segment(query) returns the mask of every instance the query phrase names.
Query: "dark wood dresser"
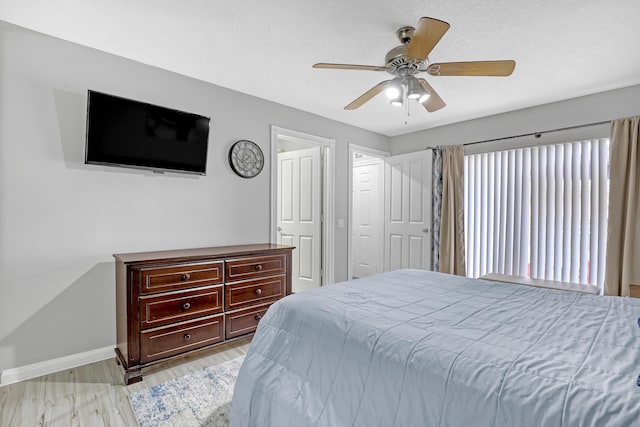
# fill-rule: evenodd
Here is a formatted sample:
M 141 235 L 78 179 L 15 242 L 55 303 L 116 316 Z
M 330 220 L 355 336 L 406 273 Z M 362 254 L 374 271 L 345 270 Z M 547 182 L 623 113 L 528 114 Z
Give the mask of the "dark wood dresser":
M 293 247 L 271 244 L 246 245 L 123 254 L 116 254 L 116 281 L 117 361 L 125 368 L 124 381 L 128 385 L 142 380 L 142 368 L 165 360 L 212 347 L 253 333 L 262 317 L 272 303 L 291 293 L 291 256 Z

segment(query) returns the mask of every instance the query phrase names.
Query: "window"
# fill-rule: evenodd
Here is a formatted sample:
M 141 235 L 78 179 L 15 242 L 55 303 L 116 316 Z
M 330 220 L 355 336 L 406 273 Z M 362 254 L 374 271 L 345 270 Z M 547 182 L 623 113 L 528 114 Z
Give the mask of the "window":
M 597 139 L 465 156 L 465 240 L 468 277 L 477 277 L 491 272 L 550 280 L 586 284 L 603 288 L 608 206 L 609 174 L 609 138 Z

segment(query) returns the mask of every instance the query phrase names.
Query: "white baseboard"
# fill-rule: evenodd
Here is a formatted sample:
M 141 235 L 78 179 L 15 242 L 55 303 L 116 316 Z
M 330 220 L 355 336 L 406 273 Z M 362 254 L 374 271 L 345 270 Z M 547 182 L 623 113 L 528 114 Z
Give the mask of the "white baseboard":
M 108 359 L 115 356 L 114 350 L 115 345 L 58 358 L 33 364 L 6 370 L 1 372 L 0 377 L 0 386 L 4 386 L 22 381 L 76 367 Z

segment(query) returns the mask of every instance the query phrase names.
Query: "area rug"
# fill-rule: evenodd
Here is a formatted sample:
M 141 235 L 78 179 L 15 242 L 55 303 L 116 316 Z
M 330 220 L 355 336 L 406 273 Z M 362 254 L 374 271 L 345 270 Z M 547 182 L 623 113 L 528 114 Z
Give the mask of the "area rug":
M 226 427 L 229 423 L 229 408 L 237 375 L 244 358 L 243 356 L 197 371 L 176 379 L 133 393 L 129 397 L 133 411 L 140 427 L 186 426 Z

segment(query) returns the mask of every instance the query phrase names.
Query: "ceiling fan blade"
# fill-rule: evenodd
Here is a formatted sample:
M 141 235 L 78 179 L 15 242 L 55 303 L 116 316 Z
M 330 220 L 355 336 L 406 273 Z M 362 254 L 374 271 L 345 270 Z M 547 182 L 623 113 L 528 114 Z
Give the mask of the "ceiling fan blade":
M 417 59 L 424 60 L 448 30 L 450 26 L 450 24 L 446 22 L 432 18 L 426 17 L 422 17 L 420 20 L 411 40 L 407 46 L 406 55 Z
M 507 76 L 511 75 L 515 67 L 515 61 L 511 60 L 501 60 L 499 61 L 486 61 L 464 62 L 436 63 L 430 65 L 427 70 L 430 75 L 437 76 Z
M 391 80 L 387 80 L 377 84 L 377 85 L 373 87 L 352 102 L 343 108 L 346 110 L 353 110 L 358 108 L 385 89 L 387 85 Z
M 420 78 L 418 80 L 424 89 L 426 91 L 430 94 L 429 98 L 422 105 L 430 112 L 434 112 L 446 106 L 446 104 L 433 88 L 429 85 L 425 79 Z
M 356 65 L 354 64 L 344 64 L 322 63 L 313 64 L 313 68 L 330 69 L 338 69 L 357 70 L 380 71 L 387 71 L 387 67 L 383 66 Z

